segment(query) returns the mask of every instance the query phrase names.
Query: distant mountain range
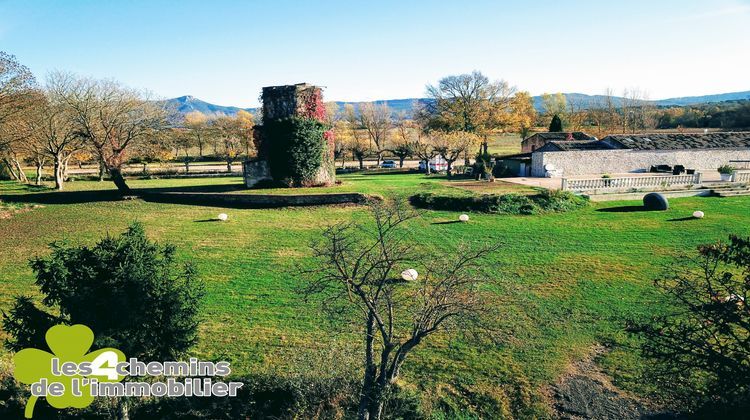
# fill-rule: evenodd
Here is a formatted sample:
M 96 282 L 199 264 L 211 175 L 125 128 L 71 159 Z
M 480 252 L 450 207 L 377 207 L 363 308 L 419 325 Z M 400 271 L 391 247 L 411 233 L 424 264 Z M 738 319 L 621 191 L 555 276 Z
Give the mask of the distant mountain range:
M 174 106 L 177 111 L 183 115 L 193 111 L 199 111 L 205 114 L 220 114 L 233 115 L 242 109 L 254 113 L 260 108 L 243 108 L 217 105 L 206 102 L 192 96 L 188 95 L 166 100 L 167 104 Z M 655 106 L 681 106 L 739 100 L 750 100 L 750 91 L 737 92 L 698 96 L 672 98 L 650 101 Z M 605 96 L 601 95 L 590 95 L 578 93 L 565 93 L 566 98 L 569 102 L 574 103 L 579 107 L 585 109 L 602 102 Z M 385 102 L 395 113 L 404 112 L 410 115 L 415 102 L 429 101 L 424 98 L 410 98 L 404 99 L 379 100 L 374 102 Z M 542 110 L 542 96 L 534 96 L 533 101 L 537 110 Z M 613 97 L 614 104 L 619 105 L 624 98 L 620 97 Z M 363 102 L 336 102 L 342 106 L 346 103 L 351 103 L 356 107 Z

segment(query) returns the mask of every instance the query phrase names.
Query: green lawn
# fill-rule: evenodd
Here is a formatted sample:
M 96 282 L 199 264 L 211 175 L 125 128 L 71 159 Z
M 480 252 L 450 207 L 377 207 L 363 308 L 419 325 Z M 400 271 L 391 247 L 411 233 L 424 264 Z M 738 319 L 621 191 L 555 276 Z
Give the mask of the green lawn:
M 633 202 L 597 203 L 577 212 L 537 216 L 505 216 L 473 214 L 468 224 L 432 224 L 457 219 L 457 213 L 429 211 L 409 226 L 414 243 L 452 249 L 460 240 L 477 243 L 500 241 L 505 245 L 491 257 L 490 269 L 507 284 L 496 303 L 504 315 L 496 322 L 508 333 L 500 344 L 473 344 L 450 342 L 440 337 L 419 350 L 407 363 L 405 383 L 431 390 L 439 383 L 445 393 L 478 392 L 509 394 L 524 386 L 538 396 L 539 387 L 554 381 L 570 361 L 582 356 L 595 343 L 613 344 L 614 350 L 603 363 L 621 385 L 638 392 L 649 388 L 639 382 L 635 341 L 624 332 L 625 319 L 658 311 L 653 305 L 652 280 L 675 255 L 692 252 L 698 244 L 726 238 L 731 233 L 750 235 L 750 198 L 697 198 L 674 199 L 668 212 L 609 212 L 600 210 L 638 204 Z M 41 193 L 11 182 L 0 182 L 0 197 L 5 201 L 39 201 L 42 206 L 0 218 L 0 310 L 7 310 L 14 295 L 27 294 L 38 296 L 27 261 L 30 257 L 47 253 L 46 244 L 64 238 L 76 243 L 92 243 L 107 233 L 118 233 L 134 220 L 142 221 L 150 237 L 177 244 L 180 259 L 194 262 L 208 286 L 196 356 L 230 358 L 237 373 L 251 372 L 272 365 L 284 370 L 287 355 L 328 347 L 328 326 L 315 303 L 305 303 L 296 292 L 295 263 L 308 260 L 308 245 L 328 223 L 366 217 L 362 207 L 342 206 L 254 210 L 153 203 L 139 200 L 121 201 L 97 201 L 98 194 L 80 194 L 84 191 L 113 189 L 111 183 L 78 181 L 65 186 L 70 191 Z M 417 175 L 357 175 L 342 176 L 342 185 L 314 192 L 354 191 L 382 194 L 410 194 L 427 189 L 452 189 L 446 178 Z M 134 180 L 129 183 L 134 188 L 200 187 L 210 190 L 241 184 L 240 178 L 206 178 L 200 179 Z M 707 214 L 704 220 L 680 220 L 699 208 Z M 200 221 L 213 218 L 222 211 L 231 217 L 226 223 Z M 346 328 L 339 326 L 341 340 L 352 340 Z M 65 199 L 46 200 L 54 195 Z

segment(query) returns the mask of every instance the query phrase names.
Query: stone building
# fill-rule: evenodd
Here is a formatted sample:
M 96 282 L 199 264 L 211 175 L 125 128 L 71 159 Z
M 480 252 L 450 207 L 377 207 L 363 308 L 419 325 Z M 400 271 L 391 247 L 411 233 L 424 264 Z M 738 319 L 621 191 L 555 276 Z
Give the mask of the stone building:
M 283 153 L 287 150 L 278 150 L 279 147 L 286 147 L 275 142 L 264 128 L 263 124 L 270 124 L 274 122 L 296 117 L 315 120 L 320 122 L 324 121 L 326 113 L 323 101 L 321 88 L 307 83 L 301 83 L 293 85 L 263 87 L 261 96 L 262 104 L 262 124 L 254 127 L 254 141 L 259 155 L 256 159 L 245 161 L 243 166 L 245 185 L 249 188 L 262 181 L 274 181 L 287 183 L 287 180 L 273 179 L 273 175 L 276 171 L 271 166 L 271 161 L 270 157 L 273 152 Z M 321 140 L 323 144 L 323 151 L 320 157 L 320 166 L 316 174 L 298 182 L 301 186 L 315 186 L 330 185 L 335 183 L 335 168 L 332 132 L 327 131 Z
M 608 136 L 598 141 L 552 141 L 532 152 L 531 175 L 535 177 L 544 177 L 552 174 L 558 176 L 571 176 L 616 173 L 647 172 L 653 166 L 665 165 L 672 166 L 681 165 L 688 169 L 694 169 L 700 171 L 714 170 L 723 165 L 737 166 L 750 161 L 750 132 L 717 132 L 704 134 L 662 134 L 616 135 Z
M 535 133 L 522 141 L 522 153 L 531 153 L 552 141 L 571 141 L 596 140 L 596 138 L 585 133 L 581 132 L 543 132 L 541 133 Z

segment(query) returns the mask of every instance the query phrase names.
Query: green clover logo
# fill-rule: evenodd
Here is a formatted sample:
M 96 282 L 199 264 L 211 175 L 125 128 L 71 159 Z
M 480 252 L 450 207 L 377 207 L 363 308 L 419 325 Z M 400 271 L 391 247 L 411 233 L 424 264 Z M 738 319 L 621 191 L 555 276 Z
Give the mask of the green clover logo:
M 84 325 L 77 324 L 72 326 L 62 325 L 57 325 L 50 328 L 45 335 L 45 339 L 52 353 L 33 348 L 21 350 L 15 354 L 14 359 L 15 368 L 14 377 L 20 382 L 26 384 L 35 384 L 46 378 L 47 383 L 57 382 L 62 384 L 64 390 L 61 396 L 46 395 L 46 400 L 51 406 L 59 409 L 71 407 L 82 408 L 89 406 L 95 398 L 91 396 L 88 380 L 85 384 L 81 380 L 94 378 L 101 382 L 120 382 L 125 376 L 118 375 L 115 369 L 116 364 L 126 360 L 125 355 L 117 349 L 107 348 L 87 353 L 94 341 L 94 335 L 91 329 Z M 76 371 L 71 377 L 58 372 L 53 374 L 52 361 L 55 357 L 59 359 L 58 368 L 67 362 L 78 364 L 85 362 L 90 362 L 91 373 L 87 375 L 81 375 Z M 34 406 L 38 397 L 31 394 L 27 403 L 24 414 L 26 418 L 32 418 Z M 75 395 L 73 387 L 74 378 L 78 381 L 79 395 Z

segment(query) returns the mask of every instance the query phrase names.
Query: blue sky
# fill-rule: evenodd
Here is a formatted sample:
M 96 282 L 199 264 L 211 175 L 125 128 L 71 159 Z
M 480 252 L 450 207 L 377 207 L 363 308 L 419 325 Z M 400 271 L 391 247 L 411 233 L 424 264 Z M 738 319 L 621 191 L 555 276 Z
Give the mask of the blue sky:
M 220 105 L 255 106 L 262 86 L 306 81 L 326 87 L 326 99 L 358 101 L 423 96 L 425 84 L 436 82 L 442 76 L 479 70 L 494 79 L 503 79 L 533 94 L 558 91 L 597 94 L 610 87 L 617 93 L 635 86 L 647 92 L 651 99 L 750 90 L 750 0 L 568 1 L 357 1 L 156 1 L 82 1 L 0 0 L 0 50 L 11 53 L 32 69 L 41 81 L 49 70 L 66 70 L 89 76 L 113 78 L 167 98 L 189 94 Z

